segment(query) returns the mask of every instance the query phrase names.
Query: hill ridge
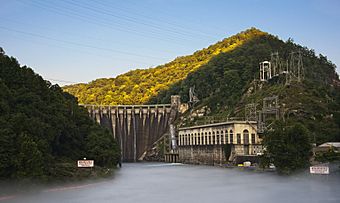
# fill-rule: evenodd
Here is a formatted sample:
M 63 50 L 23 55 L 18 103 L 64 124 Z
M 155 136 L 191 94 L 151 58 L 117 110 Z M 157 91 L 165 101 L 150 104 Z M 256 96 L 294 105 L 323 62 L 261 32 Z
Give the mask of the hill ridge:
M 64 90 L 76 96 L 81 104 L 121 105 L 128 104 L 139 104 L 148 103 L 151 98 L 156 96 L 159 91 L 165 91 L 173 84 L 185 79 L 189 73 L 196 71 L 203 65 L 209 62 L 214 57 L 222 53 L 229 52 L 241 46 L 250 40 L 267 34 L 269 34 L 255 28 L 251 28 L 249 29 L 222 40 L 201 50 L 197 51 L 190 55 L 177 57 L 172 61 L 156 67 L 147 69 L 138 69 L 129 71 L 114 78 L 104 78 L 95 80 L 87 84 L 82 83 L 63 87 Z

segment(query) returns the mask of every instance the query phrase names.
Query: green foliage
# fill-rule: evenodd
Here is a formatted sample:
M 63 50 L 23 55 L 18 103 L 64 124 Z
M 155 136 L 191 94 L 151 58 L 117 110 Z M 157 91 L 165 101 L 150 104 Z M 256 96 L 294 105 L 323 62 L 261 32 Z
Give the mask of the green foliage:
M 116 166 L 119 161 L 120 157 L 116 155 L 120 154 L 118 145 L 116 141 L 111 137 L 113 136 L 107 136 L 109 133 L 107 129 L 102 129 L 97 126 L 93 129 L 86 139 L 87 143 L 86 147 L 88 152 L 87 157 L 91 159 L 94 159 L 96 164 L 100 166 L 105 166 L 112 167 Z
M 60 87 L 43 80 L 40 76 L 34 73 L 30 68 L 25 67 L 20 67 L 16 59 L 8 57 L 0 50 L 0 178 L 45 178 L 49 176 L 60 176 L 52 171 L 60 161 L 69 162 L 76 164 L 76 160 L 87 157 L 95 159 L 96 164 L 107 167 L 111 167 L 115 165 L 120 156 L 119 148 L 113 139 L 111 134 L 102 128 L 88 117 L 87 111 L 82 107 L 78 106 L 76 99 L 71 95 L 62 91 Z M 96 153 L 93 152 L 96 146 Z
M 338 96 L 340 93 L 340 89 L 331 85 L 327 85 L 316 81 L 311 81 L 308 77 L 301 83 L 295 83 L 290 86 L 285 86 L 281 84 L 274 84 L 270 83 L 263 85 L 261 89 L 248 95 L 244 95 L 239 105 L 248 103 L 257 102 L 258 106 L 261 107 L 263 98 L 269 96 L 276 95 L 279 97 L 280 113 L 282 119 L 287 119 L 302 123 L 310 132 L 309 135 L 312 142 L 318 145 L 330 141 L 340 141 L 340 127 L 338 117 L 340 110 L 340 100 Z M 243 115 L 242 112 L 238 115 Z
M 264 157 L 276 166 L 278 172 L 287 174 L 296 171 L 296 170 L 306 168 L 309 164 L 309 158 L 311 154 L 311 147 L 310 140 L 308 135 L 308 131 L 303 125 L 299 124 L 290 125 L 289 123 L 277 122 L 273 125 L 273 128 L 267 131 L 264 136 L 263 143 L 265 149 Z
M 256 92 L 250 92 L 258 97 L 249 98 L 248 101 L 244 101 L 243 98 L 247 99 L 247 90 L 255 85 L 251 82 L 256 78 L 257 79 L 259 74 L 258 67 L 259 62 L 270 59 L 270 53 L 278 51 L 282 58 L 286 58 L 290 52 L 300 50 L 303 54 L 303 61 L 305 69 L 305 76 L 307 83 L 305 87 L 313 89 L 320 94 L 333 88 L 332 95 L 328 94 L 329 98 L 335 99 L 335 92 L 339 93 L 339 88 L 333 85 L 335 81 L 339 81 L 334 65 L 328 61 L 317 58 L 309 49 L 293 44 L 284 42 L 271 35 L 265 35 L 253 38 L 230 52 L 222 53 L 214 57 L 208 62 L 195 71 L 190 73 L 183 81 L 172 84 L 168 90 L 161 91 L 157 96 L 151 98 L 150 103 L 163 103 L 169 101 L 172 94 L 179 94 L 184 101 L 188 101 L 188 91 L 191 86 L 195 86 L 195 90 L 201 100 L 202 106 L 207 105 L 213 110 L 212 115 L 223 114 L 223 112 L 228 112 L 235 116 L 237 108 L 243 108 L 245 102 L 251 102 L 252 99 L 259 101 L 266 95 L 270 95 L 279 90 L 268 90 L 265 95 L 263 91 L 259 91 L 259 86 Z M 267 88 L 273 86 L 272 82 L 271 84 L 263 85 Z M 314 97 L 322 98 L 325 95 L 315 95 Z M 284 85 L 274 85 L 274 87 L 281 87 Z M 291 93 L 287 88 L 287 95 Z M 291 99 L 288 96 L 287 100 Z M 289 105 L 292 102 L 288 101 Z M 338 102 L 340 103 L 339 97 Z
M 325 152 L 318 152 L 315 157 L 315 160 L 321 162 L 326 163 L 324 162 L 329 162 L 340 161 L 340 153 L 339 151 L 335 151 L 334 148 L 330 148 L 329 151 Z
M 244 106 L 249 103 L 257 103 L 260 109 L 262 105 L 262 99 L 269 96 L 278 95 L 282 119 L 290 119 L 301 123 L 310 130 L 310 137 L 313 142 L 320 144 L 329 141 L 340 141 L 340 83 L 339 78 L 335 71 L 335 66 L 323 56 L 315 56 L 314 51 L 295 44 L 290 41 L 286 43 L 271 35 L 264 35 L 248 41 L 241 46 L 236 48 L 230 52 L 222 53 L 214 57 L 207 63 L 195 71 L 190 73 L 183 81 L 173 84 L 168 90 L 162 91 L 156 96 L 150 99 L 150 103 L 165 103 L 170 100 L 170 95 L 179 94 L 184 102 L 188 101 L 188 91 L 190 87 L 195 86 L 195 90 L 201 102 L 197 104 L 196 109 L 206 106 L 213 111 L 205 116 L 220 117 L 225 120 L 226 116 L 233 117 L 244 117 Z M 302 83 L 293 83 L 289 86 L 284 85 L 285 77 L 280 77 L 267 83 L 262 83 L 254 82 L 254 78 L 258 78 L 258 66 L 259 62 L 270 59 L 270 53 L 278 51 L 282 58 L 287 58 L 291 51 L 301 51 L 305 70 L 305 78 Z M 195 119 L 196 125 L 200 119 Z
M 23 133 L 23 134 L 19 135 L 19 139 L 18 144 L 19 142 L 18 154 L 15 160 L 16 164 L 17 172 L 18 177 L 32 177 L 37 178 L 35 177 L 40 177 L 43 175 L 44 167 L 43 153 L 39 150 L 39 146 L 37 144 L 32 138 L 27 135 Z

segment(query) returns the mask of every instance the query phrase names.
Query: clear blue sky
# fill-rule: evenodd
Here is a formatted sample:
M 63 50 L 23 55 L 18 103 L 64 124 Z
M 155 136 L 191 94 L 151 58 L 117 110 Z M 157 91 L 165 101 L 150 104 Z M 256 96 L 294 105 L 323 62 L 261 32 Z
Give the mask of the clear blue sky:
M 339 67 L 340 63 L 340 1 L 336 0 L 246 0 L 242 1 L 220 0 L 91 0 L 0 0 L 0 47 L 3 47 L 7 54 L 16 57 L 23 64 L 31 67 L 46 79 L 53 80 L 61 85 L 71 82 L 88 82 L 95 79 L 105 77 L 114 77 L 131 69 L 151 67 L 168 62 L 178 56 L 187 55 L 229 36 L 251 27 L 255 27 L 278 36 L 285 41 L 290 37 L 296 42 L 326 56 Z

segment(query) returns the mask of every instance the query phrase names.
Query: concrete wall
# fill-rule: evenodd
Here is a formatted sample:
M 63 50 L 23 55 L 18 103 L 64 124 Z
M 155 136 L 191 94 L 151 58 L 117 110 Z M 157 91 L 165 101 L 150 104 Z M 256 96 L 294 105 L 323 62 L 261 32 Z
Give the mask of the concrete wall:
M 213 165 L 221 165 L 226 163 L 229 161 L 234 161 L 235 155 L 242 157 L 245 156 L 253 156 L 255 155 L 246 155 L 245 150 L 245 145 L 231 145 L 231 151 L 230 156 L 226 157 L 225 149 L 225 145 L 203 145 L 201 146 L 183 146 L 179 147 L 178 151 L 179 157 L 179 161 L 182 163 L 194 164 Z M 252 150 L 258 149 L 262 151 L 262 145 L 249 145 L 249 149 L 247 146 L 247 149 Z
M 224 149 L 222 145 L 206 145 L 204 146 L 185 146 L 179 147 L 178 154 L 179 152 L 179 158 L 180 162 L 185 163 L 195 164 L 212 165 L 218 165 L 222 164 L 226 162 L 226 159 L 224 153 Z
M 100 125 L 107 127 L 112 133 L 115 139 L 118 141 L 121 148 L 123 161 L 137 161 L 143 154 L 150 147 L 164 134 L 168 132 L 171 109 L 171 104 L 167 105 L 142 105 L 120 106 L 86 106 L 89 112 L 90 117 L 97 121 Z

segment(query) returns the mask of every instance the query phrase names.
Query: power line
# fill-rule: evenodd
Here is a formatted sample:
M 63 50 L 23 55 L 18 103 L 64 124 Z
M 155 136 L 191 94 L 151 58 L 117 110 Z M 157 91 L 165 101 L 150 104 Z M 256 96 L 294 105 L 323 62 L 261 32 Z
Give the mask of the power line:
M 183 31 L 191 32 L 196 38 L 198 33 L 199 35 L 210 38 L 215 38 L 209 34 L 205 33 L 201 31 L 190 29 L 186 27 L 170 22 L 167 21 L 163 18 L 161 21 L 161 22 L 177 28 Z M 112 5 L 103 3 L 103 1 L 91 0 L 94 2 L 103 6 L 113 8 L 116 10 L 122 11 L 122 12 L 126 13 L 131 14 L 131 8 L 125 8 L 120 5 L 119 7 L 112 7 Z M 149 17 L 150 16 L 143 15 L 139 13 L 132 13 L 135 15 L 149 20 L 157 23 L 160 19 L 156 20 Z M 164 10 L 162 10 L 162 13 L 164 13 Z M 147 9 L 149 9 L 148 7 Z
M 144 9 L 152 12 L 152 9 L 153 8 L 151 8 L 145 4 L 141 4 L 143 5 L 139 5 L 138 8 L 144 8 Z M 166 15 L 171 16 L 174 14 L 172 12 L 168 12 L 166 9 L 162 9 L 161 11 L 162 15 Z M 213 24 L 209 24 L 209 27 L 217 30 L 221 30 L 221 27 L 214 26 Z M 197 19 L 193 19 L 192 18 L 191 23 L 200 24 L 202 23 Z M 128 0 L 125 1 L 123 1 L 128 3 L 131 4 L 132 2 Z M 153 9 L 153 11 L 158 12 L 159 12 L 159 10 Z M 212 39 L 213 38 L 215 37 L 208 34 L 205 35 L 209 35 Z M 207 28 L 206 25 L 205 28 Z
M 77 46 L 95 49 L 106 51 L 123 54 L 126 55 L 131 55 L 139 57 L 143 57 L 152 58 L 160 60 L 167 60 L 163 58 L 153 57 L 155 56 L 149 56 L 138 54 L 128 52 L 120 51 L 108 48 L 94 46 L 92 45 L 83 44 L 75 42 L 68 41 L 54 38 L 48 37 L 38 34 L 22 31 L 0 26 L 0 30 L 1 29 L 9 31 L 32 36 L 45 39 L 47 40 L 51 40 L 68 44 L 71 44 Z
M 143 34 L 140 30 L 137 30 L 129 28 L 124 28 L 124 24 L 117 22 L 113 22 L 116 24 L 122 27 L 112 27 L 112 21 L 108 21 L 108 23 L 107 23 L 102 20 L 108 20 L 104 18 L 97 19 L 93 21 L 93 20 L 89 18 L 89 15 L 84 16 L 79 14 L 79 11 L 75 11 L 68 7 L 58 5 L 58 7 L 55 6 L 55 4 L 51 5 L 50 4 L 46 4 L 46 2 L 37 2 L 31 1 L 29 5 L 27 2 L 20 0 L 16 0 L 23 4 L 31 6 L 33 3 L 33 5 L 46 10 L 49 10 L 64 17 L 65 16 L 71 17 L 73 19 L 77 19 L 82 21 L 80 22 L 85 22 L 98 26 L 103 26 L 112 30 L 117 31 L 121 31 L 125 33 L 135 34 L 135 35 L 144 37 L 149 39 L 151 36 Z M 176 44 L 185 47 L 183 44 L 178 42 L 178 39 L 172 38 L 165 38 L 163 33 L 161 37 L 153 36 L 151 37 L 154 39 L 171 42 L 172 44 Z M 152 32 L 148 31 L 152 34 L 156 35 L 161 33 Z
M 80 4 L 73 2 L 63 0 L 66 2 L 66 3 L 74 5 L 78 7 L 84 8 L 91 11 L 109 16 L 126 21 L 138 24 L 141 24 L 155 29 L 162 30 L 173 33 L 179 35 L 185 36 L 189 36 L 191 37 L 193 35 L 183 32 L 173 29 L 169 29 L 159 26 L 155 24 L 152 24 L 141 21 L 138 19 L 124 15 L 117 15 L 108 10 L 103 8 L 99 8 L 92 5 L 90 7 L 89 5 L 84 3 L 84 2 Z M 194 36 L 197 37 L 197 36 L 198 35 Z
M 79 84 L 80 82 L 69 81 L 65 80 L 56 79 L 50 78 L 43 78 L 49 81 L 59 82 L 63 83 L 72 84 Z
M 43 45 L 50 47 L 51 46 L 60 48 L 73 50 L 77 52 L 78 53 L 84 53 L 89 55 L 93 57 L 93 56 L 105 58 L 105 59 L 110 58 L 115 58 L 111 55 L 103 54 L 102 53 L 98 54 L 98 52 L 95 52 L 87 51 L 84 49 L 78 49 L 74 47 L 59 45 L 42 41 L 35 42 L 32 40 L 27 40 L 27 38 L 14 35 L 9 36 L 23 41 L 26 43 L 30 43 L 36 45 L 42 46 Z M 151 65 L 152 64 L 148 63 L 142 61 L 131 59 L 130 59 L 126 62 L 132 62 L 145 65 L 145 67 L 150 67 Z M 31 38 L 34 39 L 34 38 L 35 37 Z
M 61 30 L 59 29 L 48 27 L 43 26 L 30 23 L 29 24 L 25 23 L 15 20 L 4 17 L 5 21 L 15 23 L 21 25 L 28 25 L 32 27 L 34 27 L 33 26 L 44 30 L 44 31 L 48 30 L 52 30 L 57 32 Z M 82 34 L 81 36 L 77 36 L 77 38 L 79 38 L 81 37 L 85 39 L 96 40 L 96 41 L 108 43 L 108 40 L 106 40 L 99 38 L 91 36 L 86 36 Z M 161 51 L 169 53 L 175 54 L 175 52 L 172 52 L 168 50 L 165 51 L 161 50 L 156 50 L 149 47 L 148 46 L 148 50 L 157 51 L 157 52 Z M 65 34 L 71 35 L 75 35 L 75 33 L 69 32 L 67 30 L 63 30 L 62 33 Z M 121 41 L 114 41 L 115 44 L 118 44 L 128 46 L 128 44 L 120 42 Z M 142 48 L 140 47 L 139 47 L 137 48 Z

